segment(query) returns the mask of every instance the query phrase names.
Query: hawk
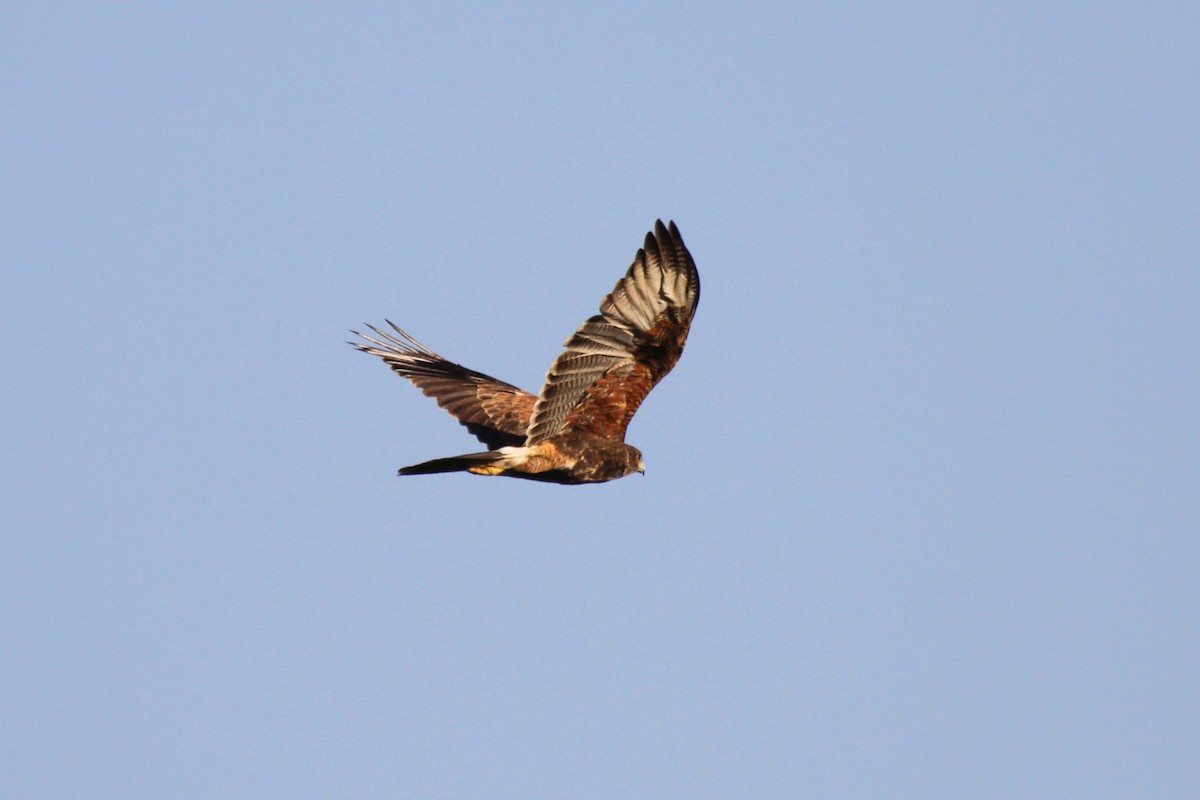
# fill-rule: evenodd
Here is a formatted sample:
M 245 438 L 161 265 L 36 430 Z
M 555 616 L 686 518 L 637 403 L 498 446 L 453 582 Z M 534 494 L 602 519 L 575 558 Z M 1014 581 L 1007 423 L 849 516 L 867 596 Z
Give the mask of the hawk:
M 390 368 L 429 395 L 490 449 L 484 452 L 441 458 L 399 469 L 401 476 L 464 471 L 480 475 L 498 475 L 563 484 L 600 483 L 644 471 L 642 452 L 624 442 L 626 427 L 646 396 L 680 359 L 700 296 L 699 273 L 673 221 L 666 227 L 659 219 L 625 275 L 600 305 L 600 313 L 589 318 L 565 343 L 565 350 L 552 364 L 540 393 L 536 396 L 503 381 L 446 360 L 388 320 L 392 332 L 368 325 L 374 336 L 351 331 L 365 341 L 349 343 L 361 351 L 381 358 Z

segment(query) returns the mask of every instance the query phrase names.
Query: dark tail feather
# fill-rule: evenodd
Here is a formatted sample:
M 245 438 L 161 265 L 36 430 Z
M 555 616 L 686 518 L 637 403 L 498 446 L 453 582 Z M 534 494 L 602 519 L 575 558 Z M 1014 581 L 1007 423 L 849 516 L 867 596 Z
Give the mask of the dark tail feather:
M 398 472 L 399 475 L 413 475 L 446 473 L 467 471 L 472 467 L 484 466 L 496 459 L 501 454 L 494 452 L 487 452 L 435 459 L 418 464 L 401 468 Z

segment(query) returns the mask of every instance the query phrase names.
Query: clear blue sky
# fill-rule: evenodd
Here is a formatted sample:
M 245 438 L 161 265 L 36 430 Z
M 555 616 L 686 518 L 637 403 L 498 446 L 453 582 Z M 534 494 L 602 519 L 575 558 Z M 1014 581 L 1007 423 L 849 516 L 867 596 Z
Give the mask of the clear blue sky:
M 1200 785 L 1200 413 L 1200 12 L 1191 4 L 783 4 L 725 10 L 630 3 L 579 12 L 566 5 L 366 4 L 27 4 L 7 9 L 0 39 L 4 491 L 0 519 L 0 781 L 11 798 L 1186 798 Z M 634 420 L 628 439 L 646 453 L 647 474 L 595 487 L 562 487 L 469 476 L 396 477 L 397 466 L 472 450 L 475 441 L 418 391 L 345 344 L 349 329 L 390 317 L 446 356 L 535 391 L 561 344 L 619 278 L 656 217 L 678 221 L 705 286 L 687 353 Z

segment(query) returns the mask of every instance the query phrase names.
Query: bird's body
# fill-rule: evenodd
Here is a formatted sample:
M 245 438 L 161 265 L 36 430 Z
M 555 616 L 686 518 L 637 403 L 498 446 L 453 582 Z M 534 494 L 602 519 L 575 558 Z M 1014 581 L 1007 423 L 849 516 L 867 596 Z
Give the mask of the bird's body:
M 374 335 L 358 334 L 366 343 L 351 343 L 361 351 L 381 357 L 393 370 L 432 397 L 492 450 L 438 459 L 400 469 L 402 475 L 466 471 L 483 475 L 500 475 L 565 484 L 603 482 L 645 470 L 641 453 L 623 441 L 627 425 L 648 393 L 679 360 L 701 291 L 698 273 L 674 223 L 665 228 L 659 220 L 626 274 L 601 304 L 600 313 L 588 319 L 566 343 L 566 350 L 553 362 L 539 396 L 528 393 L 512 385 L 446 360 L 391 323 L 392 333 L 370 326 Z

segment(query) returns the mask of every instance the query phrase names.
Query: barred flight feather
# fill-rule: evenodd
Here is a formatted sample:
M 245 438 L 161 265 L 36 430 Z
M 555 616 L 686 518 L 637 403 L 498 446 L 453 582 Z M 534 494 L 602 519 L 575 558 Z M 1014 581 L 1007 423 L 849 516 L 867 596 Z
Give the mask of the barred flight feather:
M 367 326 L 376 336 L 354 332 L 369 344 L 351 342 L 357 349 L 382 358 L 395 373 L 409 380 L 454 417 L 482 442 L 493 448 L 509 445 L 522 444 L 535 401 L 535 396 L 507 383 L 446 360 L 388 320 L 396 335 L 371 325 Z
M 630 417 L 652 385 L 671 369 L 686 337 L 699 295 L 698 274 L 673 222 L 668 229 L 659 221 L 625 275 L 600 305 L 601 314 L 588 319 L 565 344 L 565 350 L 551 366 L 531 418 L 527 438 L 530 445 L 560 434 L 578 404 L 603 376 L 623 366 L 632 366 L 638 357 L 637 350 L 640 344 L 656 344 L 649 337 L 663 335 L 662 320 L 669 320 L 678 328 L 669 332 L 679 340 L 668 363 L 655 366 L 650 386 L 635 391 L 628 399 L 633 401 L 629 413 Z

